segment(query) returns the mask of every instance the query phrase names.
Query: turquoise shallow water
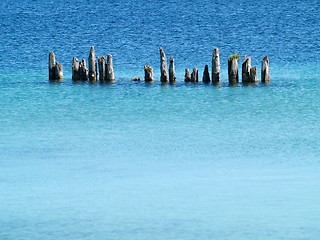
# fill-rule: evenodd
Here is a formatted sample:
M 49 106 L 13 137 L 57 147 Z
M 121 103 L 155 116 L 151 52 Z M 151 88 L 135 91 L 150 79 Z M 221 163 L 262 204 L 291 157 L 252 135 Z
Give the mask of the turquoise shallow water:
M 76 5 L 69 1 L 20 1 L 10 2 L 5 0 L 0 3 L 0 63 L 0 239 L 42 240 L 65 239 L 235 239 L 320 239 L 320 180 L 319 118 L 320 66 L 317 57 L 320 42 L 318 4 L 314 2 L 289 1 L 285 3 L 266 1 L 265 5 L 252 1 L 242 3 L 161 1 L 108 1 L 104 2 L 86 1 Z M 114 84 L 74 84 L 71 80 L 71 61 L 73 56 L 87 58 L 92 44 L 98 55 L 113 53 L 116 79 Z M 227 57 L 236 50 L 249 54 L 260 73 L 260 61 L 264 55 L 270 55 L 271 83 L 267 84 L 229 86 L 227 82 Z M 201 77 L 204 64 L 210 64 L 213 47 L 220 47 L 222 74 L 221 86 L 183 83 L 184 68 L 197 66 Z M 162 85 L 159 81 L 159 46 L 163 46 L 166 53 L 175 57 L 177 80 L 175 85 Z M 64 83 L 49 83 L 47 69 L 48 52 L 55 51 L 58 60 L 64 67 Z M 130 81 L 132 77 L 143 76 L 143 64 L 151 64 L 154 68 L 156 81 L 152 84 Z
M 179 82 L 175 85 L 148 84 L 121 80 L 108 85 L 72 84 L 70 78 L 63 83 L 49 84 L 42 74 L 35 74 L 28 79 L 23 75 L 10 76 L 2 85 L 1 92 L 1 165 L 0 231 L 3 239 L 168 239 L 252 239 L 316 239 L 319 234 L 319 127 L 318 84 L 319 76 L 305 80 L 282 78 L 275 79 L 268 85 L 261 85 L 230 87 L 224 80 L 220 87 L 202 84 L 186 84 Z

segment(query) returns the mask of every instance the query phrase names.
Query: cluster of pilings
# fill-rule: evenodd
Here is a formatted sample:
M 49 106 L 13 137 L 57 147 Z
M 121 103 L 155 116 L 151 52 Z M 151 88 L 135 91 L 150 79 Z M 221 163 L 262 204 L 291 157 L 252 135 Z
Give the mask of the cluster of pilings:
M 174 60 L 172 56 L 170 56 L 169 69 L 169 80 L 168 78 L 167 61 L 166 56 L 161 46 L 160 49 L 160 70 L 161 76 L 160 78 L 161 82 L 166 83 L 166 82 L 175 83 L 176 80 L 174 64 Z M 242 65 L 242 83 L 258 83 L 257 67 L 251 67 L 251 59 L 246 57 Z M 228 60 L 228 77 L 230 85 L 239 84 L 238 67 L 238 58 L 231 56 Z M 219 49 L 215 48 L 213 52 L 212 59 L 212 70 L 211 77 L 214 84 L 220 83 L 220 72 L 221 74 L 220 64 Z M 268 56 L 265 56 L 262 61 L 261 74 L 261 82 L 265 83 L 270 81 L 269 61 Z M 184 82 L 199 82 L 198 70 L 195 66 L 190 76 L 189 68 L 185 68 L 185 73 Z M 145 65 L 144 69 L 145 71 L 145 82 L 154 82 L 153 74 L 153 70 L 151 66 Z M 205 65 L 202 80 L 205 83 L 209 83 L 211 82 L 208 65 Z
M 88 79 L 92 82 L 96 82 L 99 75 L 99 81 L 104 82 L 111 82 L 115 80 L 113 66 L 112 55 L 108 54 L 107 57 L 107 61 L 105 56 L 98 57 L 98 65 L 95 54 L 94 47 L 91 47 L 88 59 L 89 69 L 87 68 L 85 59 L 83 59 L 79 62 L 77 58 L 73 56 L 72 69 L 72 81 L 87 81 Z M 202 80 L 205 83 L 212 83 L 216 84 L 220 83 L 220 75 L 221 71 L 220 66 L 219 48 L 215 48 L 213 51 L 212 60 L 212 65 L 211 80 L 210 77 L 208 65 L 205 65 Z M 168 73 L 166 56 L 162 47 L 160 47 L 160 71 L 161 75 L 160 80 L 163 83 L 175 83 L 176 81 L 175 69 L 173 56 L 170 56 L 169 67 L 169 75 Z M 246 84 L 249 83 L 258 83 L 257 66 L 251 67 L 251 59 L 246 57 L 244 62 L 242 64 L 242 82 Z M 53 52 L 50 52 L 49 57 L 49 80 L 63 80 L 63 72 L 62 65 L 55 61 L 55 56 Z M 238 57 L 233 55 L 228 60 L 228 73 L 229 85 L 239 84 L 238 63 Z M 262 59 L 261 72 L 261 82 L 265 83 L 270 81 L 269 59 L 267 55 Z M 185 68 L 185 73 L 184 82 L 199 82 L 198 70 L 195 66 L 190 76 L 189 68 Z M 145 78 L 145 82 L 154 82 L 153 68 L 148 65 L 144 65 Z M 134 81 L 139 81 L 141 78 L 135 78 Z
M 89 57 L 88 56 L 89 71 L 87 68 L 85 59 L 81 59 L 80 64 L 77 58 L 73 56 L 72 71 L 72 80 L 75 81 L 87 81 L 89 78 L 89 81 L 96 82 L 99 75 L 99 81 L 103 82 L 106 81 L 113 81 L 115 80 L 113 67 L 112 56 L 113 55 L 108 54 L 107 57 L 107 62 L 105 56 L 98 57 L 98 67 L 97 66 L 97 60 L 95 54 L 94 47 L 91 47 Z M 99 66 L 99 74 L 98 72 L 98 68 Z
M 115 81 L 113 66 L 112 55 L 108 54 L 107 57 L 107 62 L 105 55 L 98 58 L 99 73 L 98 74 L 97 60 L 95 54 L 94 47 L 91 47 L 89 56 L 88 58 L 89 70 L 88 70 L 85 59 L 81 59 L 80 64 L 78 58 L 73 57 L 72 66 L 72 81 L 87 81 L 88 79 L 92 82 L 96 82 L 98 75 L 101 82 L 110 81 Z M 55 61 L 55 56 L 53 52 L 50 52 L 49 57 L 49 80 L 54 81 L 59 80 L 63 80 L 63 70 L 62 65 Z

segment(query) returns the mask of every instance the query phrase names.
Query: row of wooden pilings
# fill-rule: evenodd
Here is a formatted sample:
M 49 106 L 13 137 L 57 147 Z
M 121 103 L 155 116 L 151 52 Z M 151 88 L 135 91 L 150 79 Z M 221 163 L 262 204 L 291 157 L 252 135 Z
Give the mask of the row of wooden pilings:
M 89 67 L 89 71 L 86 65 L 86 61 L 83 59 L 79 62 L 76 57 L 73 58 L 72 69 L 72 80 L 75 81 L 97 81 L 99 74 L 99 81 L 114 81 L 115 79 L 113 67 L 112 55 L 108 54 L 106 60 L 105 56 L 98 57 L 98 61 L 99 73 L 98 75 L 97 60 L 95 54 L 94 47 L 91 47 L 88 59 Z M 160 46 L 160 70 L 161 74 L 160 81 L 164 83 L 168 82 L 175 83 L 176 79 L 174 63 L 174 59 L 170 55 L 169 68 L 169 73 L 168 75 L 167 61 L 166 56 L 162 48 Z M 257 66 L 251 67 L 251 58 L 246 57 L 244 62 L 242 64 L 242 83 L 257 83 L 258 81 Z M 63 70 L 62 65 L 56 62 L 54 53 L 50 51 L 49 58 L 49 80 L 63 80 Z M 236 84 L 239 82 L 238 65 L 238 60 L 237 56 L 233 55 L 228 59 L 228 78 L 230 84 Z M 215 47 L 212 57 L 212 75 L 211 73 L 212 83 L 219 83 L 221 70 L 220 67 L 220 62 L 219 49 Z M 270 81 L 269 59 L 266 55 L 261 62 L 261 82 L 265 83 Z M 194 66 L 191 76 L 188 68 L 185 69 L 185 73 L 184 82 L 199 82 L 198 73 L 198 69 Z M 153 68 L 146 64 L 144 67 L 145 78 L 144 76 L 145 82 L 154 82 L 153 72 Z M 205 65 L 202 81 L 209 84 L 211 82 L 208 65 Z M 132 80 L 140 80 L 140 78 L 136 78 Z

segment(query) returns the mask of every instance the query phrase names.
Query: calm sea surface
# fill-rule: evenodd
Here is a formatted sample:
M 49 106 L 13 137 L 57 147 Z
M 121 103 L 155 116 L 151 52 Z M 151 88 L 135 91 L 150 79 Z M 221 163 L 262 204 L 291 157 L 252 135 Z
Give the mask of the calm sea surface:
M 35 240 L 168 239 L 275 240 L 320 239 L 320 5 L 318 1 L 181 1 L 177 0 L 159 1 L 120 1 L 0 0 L 0 240 Z M 73 84 L 71 78 L 72 57 L 88 58 L 90 46 L 94 46 L 97 56 L 112 54 L 116 79 L 114 84 Z M 246 55 L 251 57 L 253 66 L 257 65 L 260 80 L 261 59 L 266 55 L 270 56 L 271 84 L 229 87 L 227 77 L 227 58 L 238 50 L 241 55 L 240 65 Z M 212 50 L 219 47 L 222 72 L 220 86 L 184 83 L 184 68 L 198 67 L 201 80 L 205 63 L 211 65 Z M 164 48 L 168 58 L 172 55 L 175 59 L 177 81 L 176 85 L 160 85 L 159 46 Z M 53 50 L 57 59 L 64 67 L 64 82 L 52 84 L 48 83 L 48 53 Z M 131 82 L 131 78 L 144 76 L 143 67 L 146 63 L 154 67 L 155 83 Z

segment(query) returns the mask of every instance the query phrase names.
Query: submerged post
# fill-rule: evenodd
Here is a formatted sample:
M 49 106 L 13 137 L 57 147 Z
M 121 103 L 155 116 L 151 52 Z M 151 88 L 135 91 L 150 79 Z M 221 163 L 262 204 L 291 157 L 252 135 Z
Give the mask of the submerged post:
M 190 68 L 186 68 L 185 71 L 185 80 L 184 78 L 185 82 L 190 82 L 191 80 L 189 69 Z
M 174 62 L 173 56 L 170 56 L 169 72 L 169 79 L 170 83 L 175 83 L 176 81 L 175 71 Z
M 92 46 L 91 45 L 90 53 L 88 58 L 89 68 L 89 80 L 92 81 L 97 81 L 97 63 L 95 55 L 94 47 Z
M 250 58 L 246 58 L 244 62 L 242 64 L 242 81 L 243 83 L 247 83 L 250 82 L 250 74 L 251 64 L 251 60 Z
M 258 81 L 257 71 L 257 67 L 255 66 L 251 68 L 250 71 L 250 83 L 257 83 Z
M 208 67 L 208 65 L 205 65 L 205 69 L 204 69 L 202 81 L 206 83 L 210 83 L 210 77 Z
M 57 62 L 55 68 L 55 80 L 63 80 L 63 68 L 61 64 Z
M 220 71 L 221 73 L 220 65 L 219 50 L 220 49 L 216 48 L 213 50 L 212 61 L 212 82 L 215 83 L 221 82 L 220 81 Z
M 80 79 L 80 71 L 79 62 L 77 58 L 75 57 L 73 57 L 72 70 L 72 80 L 75 81 L 79 81 Z
M 195 67 L 194 66 L 193 71 L 191 75 L 191 82 L 198 82 L 198 69 Z
M 269 60 L 268 56 L 265 56 L 262 61 L 261 72 L 261 82 L 266 83 L 264 82 L 269 82 L 270 80 L 270 73 L 269 64 Z
M 49 55 L 49 80 L 55 80 L 55 67 L 56 65 L 55 56 L 53 52 L 50 52 Z
M 160 66 L 161 78 L 161 82 L 168 82 L 168 78 L 167 65 L 167 61 L 166 56 L 161 46 L 160 49 Z
M 115 79 L 113 65 L 112 55 L 110 54 L 108 54 L 107 57 L 106 75 L 106 80 L 109 81 L 114 81 Z
M 147 65 L 144 66 L 145 78 L 145 82 L 152 82 L 154 81 L 153 74 L 153 70 L 151 66 Z
M 106 65 L 105 56 L 102 56 L 98 58 L 99 75 L 99 81 L 105 81 L 106 79 Z
M 238 60 L 234 58 L 229 58 L 228 61 L 228 70 L 229 84 L 234 84 L 238 83 Z
M 82 59 L 80 62 L 79 66 L 79 70 L 80 80 L 85 81 L 89 80 L 88 79 L 88 70 L 86 64 L 85 59 Z

